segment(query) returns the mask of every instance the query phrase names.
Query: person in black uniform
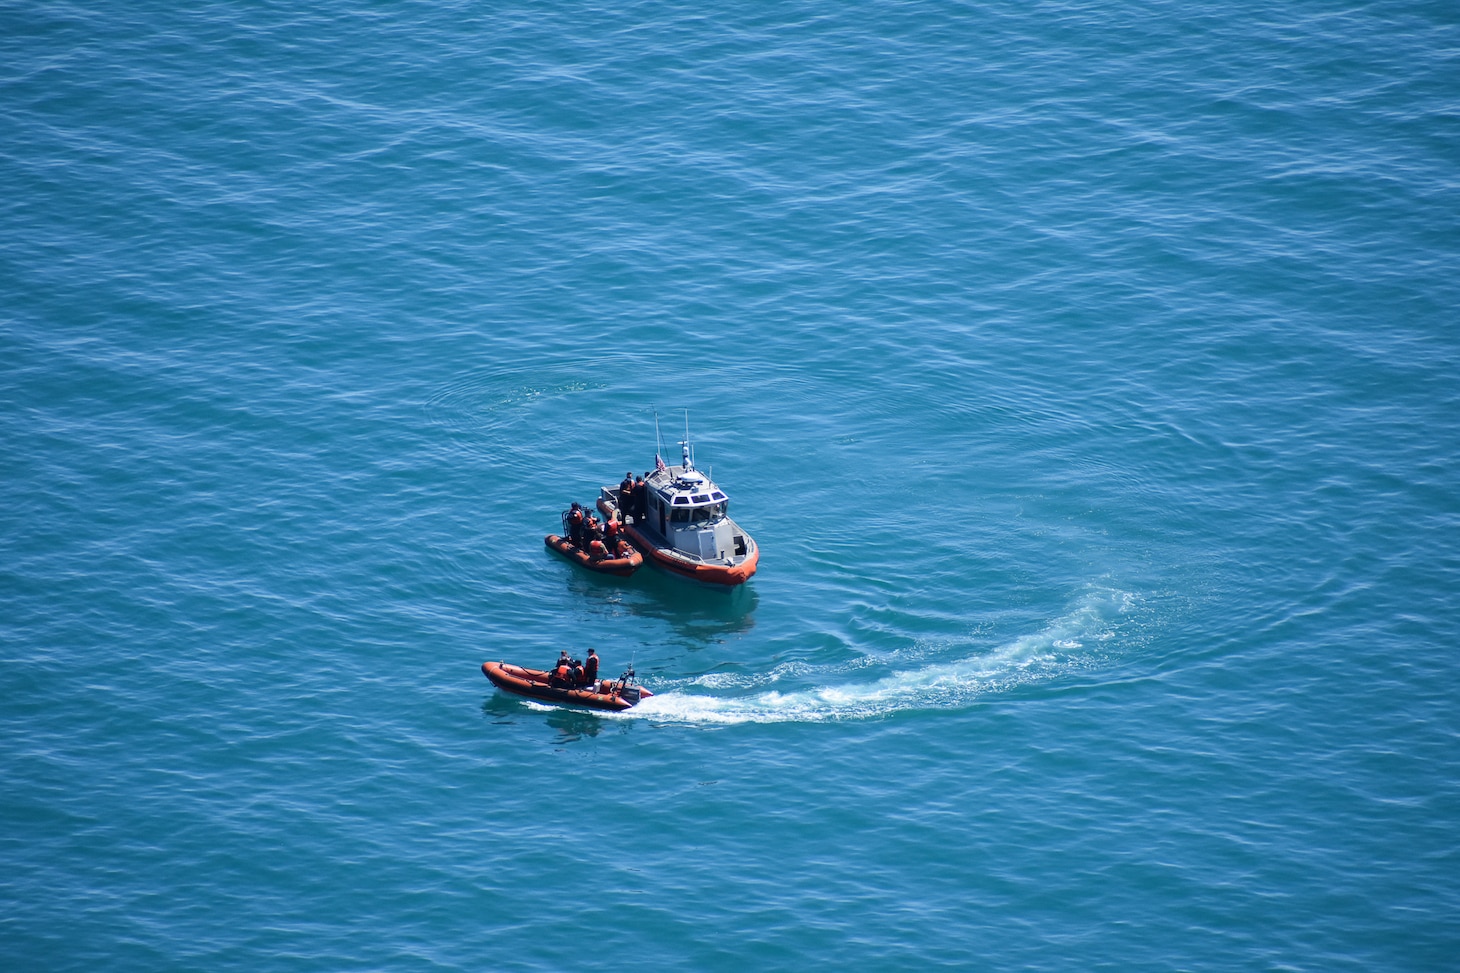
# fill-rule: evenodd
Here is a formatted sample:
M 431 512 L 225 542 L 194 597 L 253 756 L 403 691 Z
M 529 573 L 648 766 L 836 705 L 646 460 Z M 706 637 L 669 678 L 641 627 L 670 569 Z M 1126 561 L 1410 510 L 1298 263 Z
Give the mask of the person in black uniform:
M 570 543 L 580 548 L 584 546 L 584 527 L 585 523 L 584 512 L 578 502 L 573 502 L 567 518 L 567 526 Z
M 634 481 L 631 472 L 626 474 L 619 486 L 618 506 L 620 514 L 620 519 L 625 521 L 634 513 Z
M 632 513 L 637 524 L 647 515 L 648 494 L 643 476 L 639 476 L 635 482 L 633 492 L 634 508 Z

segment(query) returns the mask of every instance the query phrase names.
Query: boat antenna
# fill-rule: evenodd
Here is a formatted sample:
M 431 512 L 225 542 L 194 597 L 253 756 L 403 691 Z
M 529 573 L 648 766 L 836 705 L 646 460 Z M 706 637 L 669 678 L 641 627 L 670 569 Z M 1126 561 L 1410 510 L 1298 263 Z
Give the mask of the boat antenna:
M 656 461 L 662 459 L 663 445 L 662 434 L 660 430 L 659 421 L 656 408 L 654 415 L 656 434 Z
M 685 440 L 681 443 L 682 449 L 682 464 L 686 471 L 690 470 L 694 468 L 692 445 L 690 439 L 689 430 L 688 412 L 686 408 L 685 413 Z

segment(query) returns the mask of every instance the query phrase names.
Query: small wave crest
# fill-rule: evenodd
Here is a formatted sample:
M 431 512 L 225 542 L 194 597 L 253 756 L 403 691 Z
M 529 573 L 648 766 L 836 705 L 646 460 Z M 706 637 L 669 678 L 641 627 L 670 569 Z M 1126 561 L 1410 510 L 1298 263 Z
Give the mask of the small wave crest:
M 819 668 L 800 662 L 777 667 L 762 674 L 711 674 L 660 691 L 621 716 L 667 722 L 718 724 L 837 721 L 876 718 L 903 711 L 962 708 L 985 696 L 1100 664 L 1106 654 L 1102 646 L 1117 636 L 1121 617 L 1131 612 L 1136 600 L 1130 593 L 1106 588 L 1086 592 L 1067 612 L 1034 634 L 1022 636 L 995 648 L 959 658 L 897 669 L 897 660 Z M 832 679 L 845 676 L 847 682 L 786 689 L 766 688 L 777 684 Z M 892 670 L 870 682 L 856 682 L 855 677 L 876 669 Z

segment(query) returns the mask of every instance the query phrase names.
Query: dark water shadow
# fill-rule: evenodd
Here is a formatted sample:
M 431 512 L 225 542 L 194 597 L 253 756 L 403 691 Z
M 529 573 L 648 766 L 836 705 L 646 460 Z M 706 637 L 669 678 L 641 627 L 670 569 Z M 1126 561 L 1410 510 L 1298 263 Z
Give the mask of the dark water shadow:
M 497 725 L 530 725 L 538 721 L 556 732 L 554 743 L 572 743 L 595 737 L 610 727 L 617 727 L 625 733 L 632 722 L 609 721 L 591 710 L 568 707 L 554 707 L 547 711 L 532 707 L 524 700 L 501 691 L 484 698 L 481 709 L 484 718 Z
M 623 607 L 633 614 L 662 621 L 674 628 L 677 634 L 689 639 L 711 638 L 747 632 L 754 627 L 754 612 L 760 600 L 752 582 L 724 590 L 694 583 L 655 569 L 642 569 L 633 577 L 644 597 L 624 600 Z
M 606 727 L 606 721 L 595 713 L 588 711 L 564 708 L 555 710 L 546 716 L 546 724 L 559 732 L 560 742 L 574 742 L 584 739 L 598 736 Z
M 482 711 L 483 717 L 492 722 L 502 724 L 509 724 L 517 722 L 516 718 L 525 715 L 528 711 L 521 701 L 507 694 L 494 691 L 483 700 Z

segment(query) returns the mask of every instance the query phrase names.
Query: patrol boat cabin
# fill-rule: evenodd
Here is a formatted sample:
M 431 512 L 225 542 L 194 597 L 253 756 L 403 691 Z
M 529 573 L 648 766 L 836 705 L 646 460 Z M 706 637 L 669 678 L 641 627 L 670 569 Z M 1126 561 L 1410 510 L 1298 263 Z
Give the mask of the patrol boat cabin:
M 602 487 L 598 507 L 607 517 L 618 511 L 630 541 L 644 553 L 649 561 L 676 574 L 713 585 L 735 586 L 747 581 L 756 571 L 759 551 L 752 537 L 728 516 L 728 496 L 694 465 L 687 440 L 682 445 L 682 464 L 668 467 L 657 461 L 658 468 L 644 479 L 643 495 L 629 498 L 629 510 L 622 510 L 619 487 Z

